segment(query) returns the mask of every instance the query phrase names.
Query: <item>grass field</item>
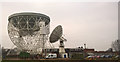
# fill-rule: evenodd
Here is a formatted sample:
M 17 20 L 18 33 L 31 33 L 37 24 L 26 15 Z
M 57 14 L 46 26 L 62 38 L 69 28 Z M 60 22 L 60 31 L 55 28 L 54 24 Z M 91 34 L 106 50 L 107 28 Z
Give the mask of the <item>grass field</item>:
M 120 62 L 120 61 L 116 60 L 2 60 L 2 62 Z

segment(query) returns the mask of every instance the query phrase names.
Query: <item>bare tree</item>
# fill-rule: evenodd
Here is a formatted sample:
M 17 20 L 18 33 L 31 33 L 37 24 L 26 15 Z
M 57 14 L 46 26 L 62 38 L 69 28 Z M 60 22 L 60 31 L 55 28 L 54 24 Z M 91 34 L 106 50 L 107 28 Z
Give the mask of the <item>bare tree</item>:
M 120 57 L 120 40 L 117 40 L 112 43 L 112 47 L 117 53 L 118 51 L 119 59 Z
M 114 40 L 116 41 L 112 42 L 112 48 L 116 51 L 118 51 L 116 52 L 120 51 L 120 40 Z

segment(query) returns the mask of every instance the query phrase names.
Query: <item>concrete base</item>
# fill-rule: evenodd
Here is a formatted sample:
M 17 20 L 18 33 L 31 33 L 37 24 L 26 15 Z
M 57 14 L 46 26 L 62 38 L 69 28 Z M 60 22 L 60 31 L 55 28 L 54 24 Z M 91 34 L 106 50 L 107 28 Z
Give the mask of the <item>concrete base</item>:
M 60 53 L 61 58 L 68 58 L 68 54 L 66 53 Z
M 64 47 L 60 47 L 59 49 L 59 53 L 65 53 L 65 51 Z

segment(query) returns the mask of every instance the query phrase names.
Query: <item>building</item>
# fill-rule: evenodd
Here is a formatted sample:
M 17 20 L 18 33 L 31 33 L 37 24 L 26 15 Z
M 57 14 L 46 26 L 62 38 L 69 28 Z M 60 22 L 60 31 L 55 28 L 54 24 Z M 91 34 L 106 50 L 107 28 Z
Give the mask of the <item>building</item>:
M 96 51 L 93 49 L 84 49 L 84 52 L 86 56 L 90 55 L 91 56 L 97 56 L 108 55 L 115 56 L 119 53 L 111 51 Z

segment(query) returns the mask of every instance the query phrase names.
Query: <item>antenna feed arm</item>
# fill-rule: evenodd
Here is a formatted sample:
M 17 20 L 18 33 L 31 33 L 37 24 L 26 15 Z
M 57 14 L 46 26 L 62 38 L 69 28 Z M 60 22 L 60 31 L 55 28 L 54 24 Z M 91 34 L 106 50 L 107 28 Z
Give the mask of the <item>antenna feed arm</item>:
M 62 41 L 66 41 L 68 40 L 63 37 L 61 37 L 60 40 Z

